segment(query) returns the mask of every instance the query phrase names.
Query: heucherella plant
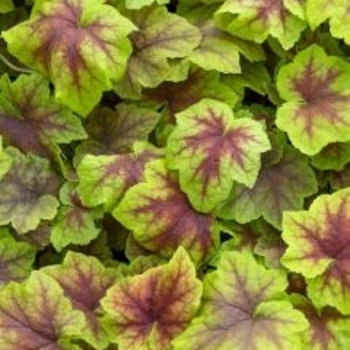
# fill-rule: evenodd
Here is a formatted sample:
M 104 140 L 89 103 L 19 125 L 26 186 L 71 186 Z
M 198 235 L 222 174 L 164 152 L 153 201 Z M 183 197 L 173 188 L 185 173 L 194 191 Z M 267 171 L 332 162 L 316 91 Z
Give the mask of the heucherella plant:
M 2 0 L 0 4 L 0 350 L 348 350 L 350 342 L 350 10 L 349 0 Z

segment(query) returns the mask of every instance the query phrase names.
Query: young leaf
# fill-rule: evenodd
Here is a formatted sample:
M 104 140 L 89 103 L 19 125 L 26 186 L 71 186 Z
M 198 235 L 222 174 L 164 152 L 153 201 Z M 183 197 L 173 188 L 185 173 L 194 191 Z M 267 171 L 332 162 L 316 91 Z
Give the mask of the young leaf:
M 155 87 L 168 78 L 171 74 L 171 67 L 168 61 L 169 58 L 179 58 L 188 56 L 199 44 L 201 39 L 201 35 L 198 29 L 187 22 L 184 18 L 168 12 L 165 7 L 155 6 L 150 6 L 137 11 L 129 11 L 128 16 L 134 24 L 135 23 L 139 30 L 135 31 L 131 34 L 131 40 L 133 44 L 133 52 L 128 62 L 128 67 L 123 82 L 114 86 L 119 95 L 129 97 L 139 97 L 141 91 L 141 87 Z
M 34 261 L 35 255 L 35 251 L 29 244 L 22 242 L 18 242 L 13 239 L 10 235 L 4 235 L 0 231 L 0 286 L 7 283 L 11 281 L 21 281 L 29 275 L 32 269 L 32 265 Z
M 279 162 L 275 164 L 263 164 L 253 188 L 249 188 L 240 184 L 234 184 L 230 196 L 224 203 L 220 205 L 217 212 L 219 216 L 228 219 L 233 219 L 241 223 L 246 223 L 263 216 L 265 220 L 280 229 L 281 225 L 283 212 L 287 210 L 302 210 L 304 198 L 317 192 L 317 182 L 313 170 L 309 167 L 307 158 L 291 147 L 286 147 L 283 156 Z
M 49 220 L 53 219 L 56 214 L 59 203 L 55 197 L 59 183 L 55 174 L 51 169 L 47 160 L 30 154 L 26 156 L 22 154 L 17 150 L 13 148 L 7 148 L 6 152 L 12 157 L 13 161 L 10 169 L 0 181 L 0 224 L 3 225 L 10 223 L 20 234 L 25 233 L 36 228 L 42 219 Z
M 116 9 L 104 4 L 104 0 L 53 0 L 49 1 L 37 1 L 31 15 L 30 19 L 21 23 L 2 33 L 8 45 L 9 51 L 21 61 L 31 67 L 49 76 L 55 86 L 55 95 L 58 100 L 80 114 L 84 116 L 96 105 L 104 91 L 112 87 L 112 80 L 119 80 L 125 71 L 127 60 L 131 52 L 131 45 L 126 35 L 136 28 L 129 20 L 120 15 Z
M 281 68 L 277 77 L 277 87 L 281 97 L 286 101 L 277 111 L 276 125 L 280 129 L 287 132 L 290 139 L 294 146 L 306 154 L 313 155 L 319 152 L 323 147 L 332 142 L 342 142 L 350 140 L 350 117 L 348 111 L 350 104 L 350 64 L 337 57 L 328 56 L 320 46 L 312 45 L 298 54 L 292 63 Z
M 291 303 L 282 299 L 287 283 L 285 275 L 276 270 L 267 270 L 262 266 L 258 264 L 250 253 L 223 252 L 217 271 L 207 275 L 204 280 L 203 302 L 199 314 L 192 322 L 186 331 L 173 341 L 174 350 L 228 350 L 244 350 L 248 349 L 265 350 L 278 350 L 299 349 L 300 345 L 299 332 L 307 329 L 308 323 L 301 312 L 294 310 Z
M 30 152 L 47 157 L 51 155 L 50 146 L 59 143 L 68 143 L 72 141 L 85 138 L 86 134 L 82 126 L 80 121 L 71 111 L 57 103 L 54 98 L 50 95 L 49 81 L 40 75 L 20 76 L 12 84 L 7 74 L 0 79 L 0 132 L 7 142 L 25 152 Z
M 89 153 L 97 155 L 102 154 L 124 153 L 132 151 L 133 144 L 137 141 L 147 141 L 149 135 L 156 125 L 160 114 L 150 109 L 139 107 L 135 105 L 125 103 L 121 103 L 116 106 L 115 111 L 108 108 L 103 108 L 95 110 L 89 117 L 86 127 L 86 129 L 90 137 L 88 141 L 84 142 L 82 148 Z
M 72 252 L 68 252 L 62 264 L 43 268 L 41 272 L 47 274 L 56 280 L 63 290 L 65 295 L 71 302 L 74 308 L 83 312 L 85 316 L 86 323 L 80 332 L 84 339 L 97 349 L 104 349 L 109 343 L 107 333 L 103 327 L 99 318 L 100 301 L 105 295 L 107 291 L 115 282 L 115 276 L 111 273 L 95 258 L 86 256 L 82 254 Z
M 96 227 L 94 220 L 102 216 L 100 212 L 89 209 L 82 204 L 74 184 L 69 183 L 65 183 L 61 189 L 60 194 L 60 198 L 63 205 L 59 208 L 57 216 L 53 224 L 50 240 L 56 250 L 59 252 L 65 247 L 70 244 L 74 244 L 85 245 L 98 236 L 100 229 Z
M 178 125 L 168 139 L 168 158 L 170 167 L 180 171 L 180 181 L 181 187 L 188 195 L 194 207 L 198 210 L 208 212 L 215 208 L 218 203 L 227 198 L 229 194 L 234 180 L 250 187 L 254 186 L 260 167 L 260 154 L 270 149 L 270 144 L 261 124 L 248 118 L 236 118 L 228 105 L 214 100 L 205 99 L 176 115 Z
M 350 240 L 348 232 L 348 227 L 350 207 L 350 189 L 348 188 L 329 195 L 320 195 L 312 204 L 309 211 L 285 212 L 283 219 L 283 232 L 282 236 L 288 247 L 281 261 L 290 270 L 301 273 L 307 278 L 308 290 L 308 295 L 317 306 L 335 306 L 341 313 L 350 314 L 350 280 L 349 275 L 350 253 Z
M 78 336 L 81 329 L 84 324 L 84 315 L 79 311 L 73 310 L 70 302 L 64 296 L 61 288 L 55 280 L 43 273 L 35 271 L 25 283 L 21 284 L 15 283 L 11 283 L 0 289 L 0 348 L 8 350 L 30 349 L 55 350 L 76 350 L 69 341 L 72 336 Z
M 107 291 L 107 295 L 101 303 L 112 321 L 111 331 L 121 350 L 151 349 L 156 350 L 172 350 L 170 341 L 184 330 L 198 309 L 202 292 L 202 286 L 200 281 L 196 279 L 196 274 L 194 266 L 186 252 L 183 248 L 179 248 L 168 264 L 150 269 L 141 275 L 124 278 Z
M 285 0 L 226 0 L 215 14 L 215 18 L 220 28 L 244 39 L 252 40 L 261 43 L 267 39 L 269 35 L 277 38 L 285 50 L 291 48 L 299 38 L 301 32 L 306 27 L 306 23 L 295 16 L 290 12 L 284 4 Z
M 137 184 L 128 190 L 118 207 L 113 211 L 113 215 L 125 226 L 133 231 L 135 239 L 144 247 L 165 257 L 170 257 L 180 245 L 189 250 L 192 259 L 198 264 L 205 262 L 216 247 L 218 242 L 217 231 L 213 216 L 202 214 L 194 210 L 189 202 L 187 197 L 180 189 L 174 174 L 168 171 L 163 160 L 155 160 L 147 165 L 145 172 L 145 182 Z
M 147 162 L 160 157 L 161 152 L 154 148 L 147 147 L 146 145 L 139 144 L 136 148 L 135 153 L 117 155 L 99 156 L 88 155 L 82 160 L 77 169 L 78 174 L 80 181 L 78 187 L 78 191 L 81 196 L 83 203 L 89 206 L 97 206 L 103 204 L 107 212 L 115 208 L 127 190 L 132 186 L 142 181 L 143 177 L 144 168 Z

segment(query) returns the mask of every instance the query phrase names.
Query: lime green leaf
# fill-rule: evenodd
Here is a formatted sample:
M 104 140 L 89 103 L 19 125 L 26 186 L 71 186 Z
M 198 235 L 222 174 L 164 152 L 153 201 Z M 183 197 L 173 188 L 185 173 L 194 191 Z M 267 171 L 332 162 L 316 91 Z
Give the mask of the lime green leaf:
M 103 215 L 99 211 L 90 209 L 86 207 L 82 204 L 74 185 L 70 183 L 65 183 L 61 189 L 60 194 L 60 198 L 63 205 L 59 208 L 57 216 L 53 224 L 53 226 L 50 239 L 54 247 L 57 251 L 61 251 L 65 247 L 70 244 L 74 244 L 85 245 L 97 237 L 100 232 L 95 223 L 94 220 L 101 217 Z
M 97 206 L 103 204 L 108 212 L 115 208 L 127 190 L 132 186 L 142 181 L 144 168 L 148 161 L 159 158 L 162 154 L 159 150 L 140 144 L 140 150 L 136 149 L 135 153 L 116 155 L 97 156 L 89 155 L 83 158 L 77 169 L 80 181 L 78 187 L 78 191 L 81 196 L 83 203 L 89 206 Z
M 5 13 L 9 12 L 14 9 L 14 4 L 13 6 L 12 0 L 2 0 L 0 4 L 0 13 Z
M 124 278 L 107 291 L 107 296 L 103 299 L 102 304 L 111 320 L 111 332 L 119 346 L 119 350 L 137 350 L 141 349 L 164 350 L 172 350 L 170 341 L 184 330 L 198 309 L 202 292 L 202 286 L 200 281 L 196 279 L 196 274 L 194 266 L 186 252 L 183 248 L 179 248 L 168 264 L 150 269 L 141 275 Z
M 307 278 L 308 290 L 308 295 L 317 306 L 324 306 L 328 305 L 336 307 L 339 311 L 345 314 L 350 314 L 350 279 L 349 275 L 350 257 L 349 249 L 350 241 L 348 230 L 348 226 L 350 207 L 350 189 L 348 188 L 329 195 L 320 195 L 313 203 L 308 211 L 290 212 L 285 212 L 283 219 L 283 232 L 282 236 L 288 247 L 281 261 L 290 270 L 300 273 Z
M 168 12 L 165 7 L 153 6 L 136 11 L 130 11 L 129 18 L 138 27 L 138 31 L 134 31 L 131 35 L 131 39 L 133 46 L 133 52 L 128 62 L 128 67 L 123 82 L 115 86 L 117 93 L 124 97 L 140 97 L 141 87 L 155 87 L 168 78 L 171 74 L 171 66 L 168 61 L 169 58 L 178 58 L 185 57 L 191 54 L 192 50 L 198 46 L 201 39 L 201 35 L 198 29 L 187 22 L 184 18 Z
M 241 223 L 246 223 L 263 216 L 265 220 L 280 229 L 281 225 L 283 212 L 287 210 L 299 210 L 303 209 L 304 198 L 317 192 L 318 188 L 316 179 L 313 170 L 309 167 L 307 158 L 291 147 L 286 147 L 280 161 L 275 164 L 263 164 L 253 188 L 249 188 L 243 185 L 238 184 L 234 184 L 230 195 L 218 209 L 218 216 L 228 219 L 234 219 Z
M 169 3 L 170 0 L 126 0 L 125 3 L 126 8 L 129 9 L 140 9 L 143 7 L 151 5 L 152 3 L 156 2 L 157 5 L 163 5 Z
M 50 77 L 55 86 L 55 95 L 58 100 L 80 114 L 84 116 L 96 105 L 104 91 L 112 88 L 112 80 L 119 80 L 125 71 L 127 60 L 131 52 L 131 45 L 126 35 L 136 28 L 131 22 L 119 14 L 115 8 L 104 4 L 105 0 L 70 0 L 64 1 L 58 0 L 44 1 L 37 2 L 29 20 L 20 23 L 2 34 L 6 41 L 10 52 L 24 63 Z
M 43 156 L 49 157 L 54 146 L 60 143 L 68 143 L 74 140 L 82 139 L 87 136 L 83 128 L 79 119 L 68 109 L 59 104 L 55 101 L 54 97 L 50 95 L 49 81 L 40 75 L 19 76 L 13 84 L 6 74 L 0 81 L 0 132 L 7 142 L 25 152 L 31 152 Z
M 66 297 L 71 301 L 73 308 L 79 310 L 85 315 L 86 323 L 81 332 L 82 338 L 91 344 L 95 348 L 99 350 L 104 349 L 109 344 L 109 339 L 106 331 L 103 327 L 99 315 L 100 301 L 105 295 L 107 291 L 115 282 L 115 276 L 108 270 L 95 258 L 86 256 L 82 254 L 72 252 L 68 252 L 64 260 L 62 265 L 49 266 L 40 271 L 47 274 L 56 280 L 63 290 Z
M 64 296 L 61 288 L 55 280 L 43 273 L 39 272 L 34 272 L 28 280 L 24 284 L 11 283 L 0 290 L 0 348 L 8 350 L 31 349 L 74 350 L 80 348 L 75 348 L 69 341 L 72 336 L 79 336 L 81 328 L 84 324 L 84 319 L 83 314 L 79 311 L 73 310 L 70 302 Z
M 145 181 L 130 188 L 127 192 L 119 205 L 113 212 L 116 219 L 129 229 L 133 231 L 135 239 L 144 247 L 165 257 L 170 257 L 177 249 L 181 245 L 188 250 L 193 260 L 200 265 L 208 259 L 218 244 L 218 235 L 213 216 L 199 213 L 193 209 L 187 197 L 180 189 L 175 175 L 166 169 L 164 160 L 156 160 L 147 164 L 145 172 Z
M 171 168 L 179 169 L 181 187 L 188 195 L 195 208 L 201 211 L 208 212 L 229 195 L 234 180 L 252 188 L 256 180 L 260 167 L 260 154 L 270 149 L 270 143 L 260 123 L 248 118 L 236 118 L 228 105 L 214 100 L 205 99 L 176 115 L 177 125 L 168 140 L 168 158 Z
M 347 7 L 347 0 L 307 0 L 306 5 L 306 16 L 308 23 L 313 31 L 316 28 L 322 23 L 328 19 L 334 16 L 340 15 L 346 11 Z M 322 11 L 319 10 L 322 9 Z
M 29 244 L 22 242 L 17 242 L 9 235 L 3 236 L 1 233 L 0 238 L 0 286 L 11 281 L 20 281 L 27 277 L 30 273 L 32 269 L 32 265 L 34 261 L 35 255 L 35 251 Z
M 203 302 L 198 315 L 184 333 L 174 340 L 174 350 L 245 350 L 249 349 L 264 350 L 287 350 L 300 348 L 299 332 L 307 329 L 308 324 L 303 314 L 298 311 L 294 310 L 290 302 L 282 300 L 287 283 L 286 277 L 282 272 L 275 270 L 267 270 L 256 262 L 250 253 L 223 252 L 217 271 L 207 275 L 204 280 Z
M 2 136 L 0 134 L 0 179 L 8 172 L 11 167 L 12 163 L 12 159 L 10 155 L 3 150 L 2 140 Z
M 350 105 L 350 64 L 337 57 L 327 56 L 321 47 L 313 45 L 297 54 L 293 62 L 281 68 L 277 77 L 277 87 L 280 95 L 286 102 L 278 109 L 276 123 L 279 129 L 287 132 L 293 145 L 304 153 L 311 155 L 318 153 L 323 147 L 332 142 L 350 141 L 350 116 L 348 112 Z
M 216 21 L 220 28 L 244 39 L 252 40 L 256 42 L 261 43 L 267 39 L 269 35 L 276 38 L 286 50 L 292 47 L 298 40 L 301 32 L 306 27 L 306 23 L 299 18 L 293 15 L 284 4 L 284 0 L 226 0 L 216 13 Z
M 12 148 L 7 148 L 6 152 L 12 157 L 13 161 L 10 169 L 0 181 L 0 224 L 3 225 L 10 223 L 20 233 L 25 233 L 36 228 L 43 219 L 49 220 L 53 219 L 56 214 L 59 203 L 55 197 L 58 185 L 58 180 L 55 174 L 50 167 L 48 161 L 42 158 L 29 154 L 26 156 L 22 154 L 17 150 Z

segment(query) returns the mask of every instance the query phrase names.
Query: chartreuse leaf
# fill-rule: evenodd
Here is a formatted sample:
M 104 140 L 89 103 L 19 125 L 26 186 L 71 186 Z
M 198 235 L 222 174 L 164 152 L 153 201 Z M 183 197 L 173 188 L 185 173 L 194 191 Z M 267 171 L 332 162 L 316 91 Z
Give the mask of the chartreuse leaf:
M 290 270 L 300 273 L 306 277 L 308 286 L 308 294 L 314 304 L 320 307 L 329 305 L 337 308 L 342 314 L 350 314 L 350 280 L 349 276 L 350 252 L 350 240 L 348 232 L 350 207 L 350 189 L 348 188 L 329 195 L 320 195 L 312 204 L 309 211 L 285 212 L 283 219 L 283 232 L 282 236 L 288 247 L 281 261 Z
M 130 11 L 127 16 L 137 27 L 139 31 L 134 31 L 131 35 L 131 39 L 133 46 L 133 52 L 128 62 L 128 68 L 122 83 L 116 84 L 115 88 L 118 94 L 124 97 L 139 97 L 141 92 L 141 87 L 155 87 L 172 75 L 172 68 L 168 61 L 169 58 L 180 58 L 188 56 L 199 44 L 201 39 L 201 35 L 198 29 L 194 26 L 188 23 L 184 18 L 168 12 L 166 8 L 162 6 L 150 6 L 137 11 Z
M 84 326 L 81 331 L 82 338 L 91 344 L 95 349 L 105 349 L 109 342 L 108 334 L 102 325 L 99 315 L 100 301 L 105 295 L 107 290 L 115 283 L 115 274 L 108 270 L 94 257 L 88 257 L 80 253 L 68 252 L 64 259 L 63 264 L 46 267 L 41 270 L 43 273 L 47 274 L 56 280 L 63 290 L 66 297 L 71 301 L 73 308 L 82 311 L 85 316 L 86 321 Z
M 122 279 L 114 286 L 107 291 L 107 295 L 102 301 L 102 305 L 109 316 L 111 324 L 110 328 L 114 341 L 118 343 L 119 350 L 139 350 L 143 349 L 162 350 L 172 350 L 171 340 L 179 334 L 186 328 L 198 309 L 202 292 L 202 284 L 196 277 L 195 268 L 184 248 L 180 247 L 176 252 L 168 264 L 152 268 L 140 275 Z
M 345 142 L 343 143 L 335 143 L 329 144 L 321 150 L 321 152 L 312 157 L 312 165 L 316 168 L 322 170 L 333 170 L 340 171 L 344 168 L 346 164 L 350 162 L 350 142 Z
M 73 310 L 70 301 L 64 297 L 63 291 L 55 280 L 42 272 L 35 271 L 27 281 L 21 284 L 13 282 L 0 289 L 0 348 L 8 350 L 30 349 L 67 350 L 79 349 L 74 347 L 70 342 L 71 336 L 79 336 L 81 329 L 84 325 L 84 315 L 79 311 Z
M 2 137 L 0 134 L 0 179 L 8 172 L 11 167 L 12 163 L 12 159 L 10 155 L 6 152 L 4 151 L 2 143 Z
M 136 28 L 129 20 L 119 14 L 117 10 L 111 6 L 104 4 L 105 0 L 69 0 L 65 1 L 57 0 L 43 0 L 36 3 L 29 20 L 25 21 L 2 33 L 8 45 L 9 51 L 21 61 L 31 67 L 49 76 L 55 86 L 55 95 L 58 100 L 73 110 L 84 116 L 96 105 L 104 91 L 112 88 L 112 80 L 119 80 L 125 71 L 127 60 L 131 52 L 131 45 L 126 35 Z
M 323 22 L 337 14 L 342 13 L 342 11 L 346 11 L 347 7 L 347 0 L 308 0 L 306 3 L 306 16 L 308 23 L 312 30 L 318 27 Z M 322 9 L 322 11 L 319 10 Z
M 181 245 L 188 250 L 191 257 L 198 265 L 205 262 L 210 256 L 218 244 L 218 231 L 212 215 L 199 213 L 193 209 L 187 197 L 181 190 L 174 173 L 168 171 L 163 160 L 156 160 L 147 164 L 145 172 L 145 182 L 137 184 L 129 189 L 119 205 L 113 212 L 116 219 L 129 229 L 133 231 L 135 239 L 144 247 L 165 257 L 170 257 L 177 249 Z
M 80 180 L 78 186 L 78 191 L 81 196 L 83 203 L 89 206 L 97 206 L 103 204 L 106 210 L 109 211 L 115 208 L 127 190 L 132 186 L 142 181 L 144 168 L 146 163 L 161 156 L 161 151 L 140 143 L 135 145 L 135 153 L 112 155 L 104 155 L 98 156 L 88 155 L 83 158 L 77 169 L 78 175 Z
M 51 169 L 47 160 L 31 154 L 24 155 L 14 148 L 7 148 L 6 151 L 12 158 L 12 164 L 9 170 L 0 181 L 0 226 L 11 223 L 18 233 L 22 234 L 34 229 L 38 226 L 41 220 L 52 220 L 56 214 L 59 203 L 55 197 L 58 185 L 58 179 L 55 173 Z
M 11 9 L 12 11 L 14 7 L 12 1 L 13 0 L 2 0 L 0 4 L 0 13 L 6 13 L 11 11 Z
M 25 152 L 32 152 L 42 156 L 50 156 L 50 146 L 60 143 L 68 143 L 74 140 L 86 138 L 86 133 L 79 119 L 68 109 L 57 103 L 54 98 L 50 94 L 49 81 L 45 78 L 39 75 L 34 74 L 29 76 L 21 75 L 13 83 L 6 74 L 0 79 L 0 132 L 7 142 Z
M 287 8 L 282 0 L 226 0 L 216 13 L 215 18 L 217 23 L 220 28 L 244 39 L 251 40 L 261 43 L 267 39 L 269 35 L 276 38 L 286 50 L 292 47 L 299 38 L 302 31 L 306 26 L 306 23 L 299 18 L 293 15 Z
M 0 286 L 6 283 L 13 281 L 20 281 L 27 277 L 30 273 L 32 269 L 32 265 L 34 261 L 35 255 L 35 249 L 28 244 L 23 242 L 18 242 L 13 239 L 6 229 L 5 231 L 0 231 Z
M 280 95 L 286 102 L 278 108 L 276 123 L 279 129 L 286 131 L 293 145 L 304 153 L 310 155 L 316 155 L 323 147 L 332 142 L 350 141 L 350 116 L 348 112 L 350 105 L 350 64 L 337 57 L 328 56 L 320 46 L 312 45 L 298 54 L 292 63 L 281 68 L 277 77 L 277 88 Z
M 157 5 L 163 5 L 169 3 L 170 0 L 126 0 L 125 3 L 126 8 L 129 9 L 139 9 L 143 7 L 148 6 L 155 2 L 156 2 Z
M 54 247 L 57 251 L 61 251 L 65 247 L 70 244 L 74 244 L 85 245 L 98 236 L 100 229 L 96 227 L 94 220 L 101 217 L 102 213 L 97 210 L 93 210 L 86 207 L 82 204 L 78 194 L 76 191 L 75 184 L 69 183 L 65 183 L 60 191 L 60 197 L 62 204 L 58 210 L 57 216 L 54 221 L 50 239 Z
M 234 184 L 230 196 L 219 207 L 217 212 L 219 216 L 228 219 L 234 219 L 241 223 L 246 223 L 263 216 L 265 220 L 278 228 L 281 227 L 283 211 L 288 210 L 302 210 L 304 198 L 317 192 L 318 188 L 316 179 L 313 170 L 309 167 L 307 158 L 291 147 L 287 146 L 284 150 L 282 158 L 275 164 L 263 164 L 253 188 L 249 188 L 240 184 Z
M 294 294 L 292 297 L 293 304 L 298 310 L 302 311 L 310 324 L 310 329 L 301 333 L 301 336 L 303 341 L 304 349 L 317 350 L 335 350 L 346 349 L 346 348 L 350 341 L 350 318 L 341 314 L 336 309 L 329 307 L 319 310 L 316 309 L 308 299 L 299 294 Z
M 229 194 L 234 180 L 251 187 L 255 184 L 260 167 L 260 154 L 270 149 L 269 140 L 260 123 L 249 118 L 236 118 L 229 106 L 221 102 L 208 99 L 203 100 L 184 111 L 176 115 L 177 125 L 168 140 L 168 159 L 170 167 L 180 171 L 180 181 L 181 187 L 188 195 L 194 207 L 198 210 L 208 212 L 215 208 L 218 203 L 227 198 Z
M 302 313 L 293 309 L 292 304 L 287 299 L 284 293 L 287 283 L 286 276 L 279 270 L 268 270 L 257 263 L 251 253 L 223 252 L 217 270 L 206 275 L 203 284 L 204 289 L 201 309 L 186 331 L 173 341 L 174 350 L 245 350 L 249 349 L 260 350 L 278 350 L 301 349 L 299 333 L 308 328 L 308 323 Z
M 127 103 L 119 103 L 114 110 L 107 108 L 98 108 L 90 115 L 87 121 L 86 129 L 90 139 L 83 143 L 82 149 L 91 154 L 101 154 L 122 153 L 132 151 L 133 145 L 136 141 L 147 141 L 149 135 L 156 125 L 160 114 L 152 110 Z

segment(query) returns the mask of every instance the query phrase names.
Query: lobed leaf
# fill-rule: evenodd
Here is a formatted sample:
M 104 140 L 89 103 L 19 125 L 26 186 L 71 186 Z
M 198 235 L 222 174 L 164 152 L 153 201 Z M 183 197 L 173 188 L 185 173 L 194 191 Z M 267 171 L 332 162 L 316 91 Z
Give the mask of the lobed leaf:
M 187 326 L 199 307 L 202 290 L 201 282 L 197 280 L 194 266 L 186 252 L 183 248 L 179 248 L 168 264 L 150 269 L 142 274 L 137 276 L 125 278 L 121 280 L 107 292 L 107 296 L 103 299 L 102 304 L 110 318 L 111 326 L 111 331 L 120 350 L 131 350 L 152 348 L 154 350 L 171 350 L 171 340 L 183 331 Z
M 205 99 L 176 115 L 177 125 L 175 129 L 168 139 L 167 152 L 170 168 L 179 169 L 181 187 L 188 195 L 194 207 L 198 210 L 208 212 L 212 210 L 229 195 L 233 182 L 236 181 L 252 187 L 256 181 L 260 167 L 260 154 L 270 149 L 270 144 L 261 124 L 248 118 L 235 118 L 233 112 L 226 104 L 211 99 Z

